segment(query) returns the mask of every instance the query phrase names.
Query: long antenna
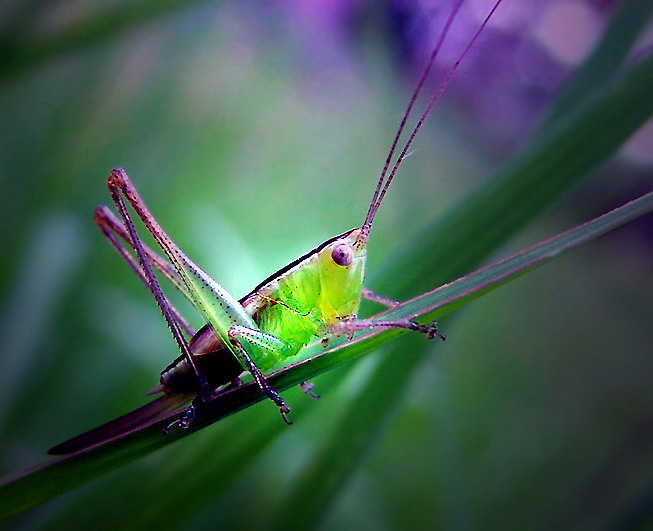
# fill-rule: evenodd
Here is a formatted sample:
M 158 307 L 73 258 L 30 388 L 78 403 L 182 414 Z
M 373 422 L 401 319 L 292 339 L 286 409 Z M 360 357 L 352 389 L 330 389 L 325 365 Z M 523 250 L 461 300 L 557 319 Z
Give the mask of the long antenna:
M 475 33 L 447 73 L 415 126 L 393 166 L 389 176 L 385 179 L 389 165 L 399 139 L 412 108 L 448 32 L 463 1 L 459 0 L 449 16 L 415 90 L 396 134 L 377 185 L 360 234 L 357 240 L 357 245 L 363 245 L 368 237 L 372 222 L 389 187 L 399 167 L 405 158 L 407 152 L 427 117 L 453 77 L 458 67 L 485 28 L 494 13 L 503 0 L 497 0 L 496 2 Z
M 452 24 L 462 4 L 463 0 L 458 0 L 446 21 L 437 42 L 425 67 L 410 100 L 394 138 L 376 187 L 365 221 L 364 226 L 371 224 L 372 208 L 376 202 L 393 155 L 406 123 L 418 96 L 427 78 Z

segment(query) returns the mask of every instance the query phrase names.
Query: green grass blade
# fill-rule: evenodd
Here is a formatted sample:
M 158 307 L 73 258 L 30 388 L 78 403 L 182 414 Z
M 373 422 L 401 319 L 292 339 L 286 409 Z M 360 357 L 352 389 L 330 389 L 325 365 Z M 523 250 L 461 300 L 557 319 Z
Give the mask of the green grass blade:
M 276 529 L 284 529 L 293 524 L 300 528 L 308 526 L 319 518 L 330 501 L 337 495 L 338 489 L 367 448 L 387 416 L 388 411 L 401 395 L 423 357 L 405 353 L 425 350 L 416 337 L 411 337 L 411 342 L 395 346 L 369 379 L 369 384 L 358 393 L 357 398 L 315 456 L 296 481 L 272 527 Z M 598 237 L 653 210 L 653 192 L 619 208 L 496 263 L 402 304 L 401 308 L 385 313 L 390 318 L 413 318 L 419 316 L 439 317 L 449 313 L 478 297 L 566 252 Z M 394 335 L 397 331 L 385 332 Z
M 197 436 L 168 449 L 163 453 L 121 470 L 107 481 L 99 483 L 82 493 L 68 506 L 46 522 L 42 529 L 113 529 L 125 527 L 127 518 L 129 529 L 182 529 L 187 519 L 199 511 L 233 483 L 256 456 L 269 444 L 286 431 L 286 426 L 274 414 L 262 417 L 252 408 L 233 418 L 233 422 Z M 100 498 L 104 507 L 113 506 L 120 507 L 119 511 L 104 513 L 100 526 L 96 512 L 87 510 Z M 179 489 L 180 477 L 185 477 L 184 488 Z M 156 470 L 156 481 L 152 476 L 152 470 Z M 202 488 L 207 484 L 213 485 L 211 489 Z
M 444 315 L 513 279 L 544 264 L 563 253 L 599 237 L 653 210 L 653 191 L 643 196 L 588 222 L 535 245 L 489 266 L 482 268 L 475 272 L 402 304 L 400 312 L 402 317 L 437 314 Z M 389 317 L 394 317 L 395 310 L 387 312 Z
M 161 437 L 161 431 L 168 421 L 157 422 L 139 432 L 94 449 L 51 461 L 14 479 L 6 478 L 0 486 L 0 517 L 6 519 L 83 483 L 111 469 L 140 457 L 261 400 L 262 396 L 256 387 L 250 383 L 218 397 L 204 408 L 189 430 L 169 439 Z M 488 291 L 552 259 L 556 256 L 603 234 L 653 209 L 653 192 L 592 221 L 461 279 L 406 302 L 386 315 L 398 318 L 416 317 L 427 314 L 443 315 Z M 278 372 L 270 377 L 270 383 L 279 389 L 285 389 L 307 380 L 346 361 L 359 357 L 398 334 L 395 330 L 386 332 L 366 334 L 348 343 L 343 343 L 325 351 L 318 343 L 308 347 L 308 353 L 315 356 Z M 390 366 L 397 370 L 394 359 Z M 410 373 L 409 366 L 405 371 L 407 378 Z M 390 371 L 384 365 L 382 371 Z M 386 409 L 377 408 L 380 413 Z

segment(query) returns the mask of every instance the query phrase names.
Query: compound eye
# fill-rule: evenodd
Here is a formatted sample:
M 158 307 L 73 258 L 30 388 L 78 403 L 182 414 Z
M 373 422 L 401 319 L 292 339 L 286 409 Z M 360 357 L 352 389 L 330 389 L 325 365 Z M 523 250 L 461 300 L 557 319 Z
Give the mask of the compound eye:
M 333 260 L 337 265 L 346 267 L 352 264 L 353 258 L 353 250 L 351 246 L 346 243 L 340 243 L 334 247 L 331 255 Z

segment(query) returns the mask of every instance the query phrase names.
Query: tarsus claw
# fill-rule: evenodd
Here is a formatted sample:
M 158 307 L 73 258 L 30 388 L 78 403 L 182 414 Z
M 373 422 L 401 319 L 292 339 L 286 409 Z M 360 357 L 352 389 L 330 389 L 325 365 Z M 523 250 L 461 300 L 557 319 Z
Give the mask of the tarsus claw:
M 312 398 L 316 400 L 320 398 L 319 395 L 318 395 L 313 392 L 314 386 L 314 384 L 310 382 L 302 382 L 300 385 L 302 392 L 306 394 Z
M 287 415 L 288 415 L 291 411 L 290 407 L 285 404 L 282 404 L 279 408 L 281 414 L 284 421 L 287 425 L 292 425 L 292 421 L 290 421 Z
M 181 416 L 166 426 L 163 430 L 163 434 L 165 437 L 169 437 L 171 432 L 174 427 L 178 427 L 184 430 L 188 429 L 192 422 L 195 418 L 197 413 L 198 404 L 194 401 L 182 414 Z M 204 401 L 204 398 L 200 398 L 200 403 Z
M 438 332 L 437 323 L 436 321 L 432 321 L 432 322 L 429 326 L 423 325 L 418 325 L 420 332 L 426 335 L 427 339 L 431 340 L 437 337 L 443 341 L 446 341 L 446 336 Z

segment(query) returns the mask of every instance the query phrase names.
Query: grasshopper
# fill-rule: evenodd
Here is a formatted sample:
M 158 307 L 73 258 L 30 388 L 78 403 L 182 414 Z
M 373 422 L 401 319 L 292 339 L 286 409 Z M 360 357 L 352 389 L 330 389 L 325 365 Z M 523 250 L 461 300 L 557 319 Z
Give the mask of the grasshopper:
M 361 297 L 391 308 L 397 305 L 396 301 L 371 292 L 363 286 L 366 267 L 366 248 L 373 222 L 388 189 L 419 130 L 452 77 L 458 66 L 500 4 L 498 0 L 447 74 L 421 116 L 392 166 L 391 162 L 408 118 L 462 2 L 459 0 L 450 14 L 411 98 L 393 141 L 362 225 L 333 237 L 265 279 L 249 293 L 238 300 L 189 258 L 174 242 L 151 213 L 124 169 L 113 169 L 107 182 L 118 217 L 105 205 L 95 210 L 95 222 L 109 242 L 153 295 L 180 350 L 180 356 L 161 373 L 159 385 L 149 394 L 163 393 L 162 397 L 122 417 L 52 448 L 48 453 L 59 454 L 77 451 L 132 431 L 155 418 L 187 405 L 180 416 L 164 429 L 165 436 L 174 428 L 187 429 L 200 407 L 227 386 L 238 383 L 242 373 L 249 373 L 265 396 L 277 406 L 285 422 L 289 424 L 290 408 L 279 394 L 266 380 L 265 371 L 295 355 L 316 337 L 326 346 L 331 338 L 341 336 L 352 337 L 355 332 L 377 329 L 400 328 L 418 332 L 430 339 L 445 339 L 434 322 L 426 325 L 410 320 L 358 318 Z M 197 333 L 163 293 L 156 274 L 165 278 L 182 293 L 201 314 L 206 323 Z M 136 230 L 128 204 L 163 252 L 163 257 L 143 243 Z M 313 397 L 310 384 L 302 384 L 302 389 Z

